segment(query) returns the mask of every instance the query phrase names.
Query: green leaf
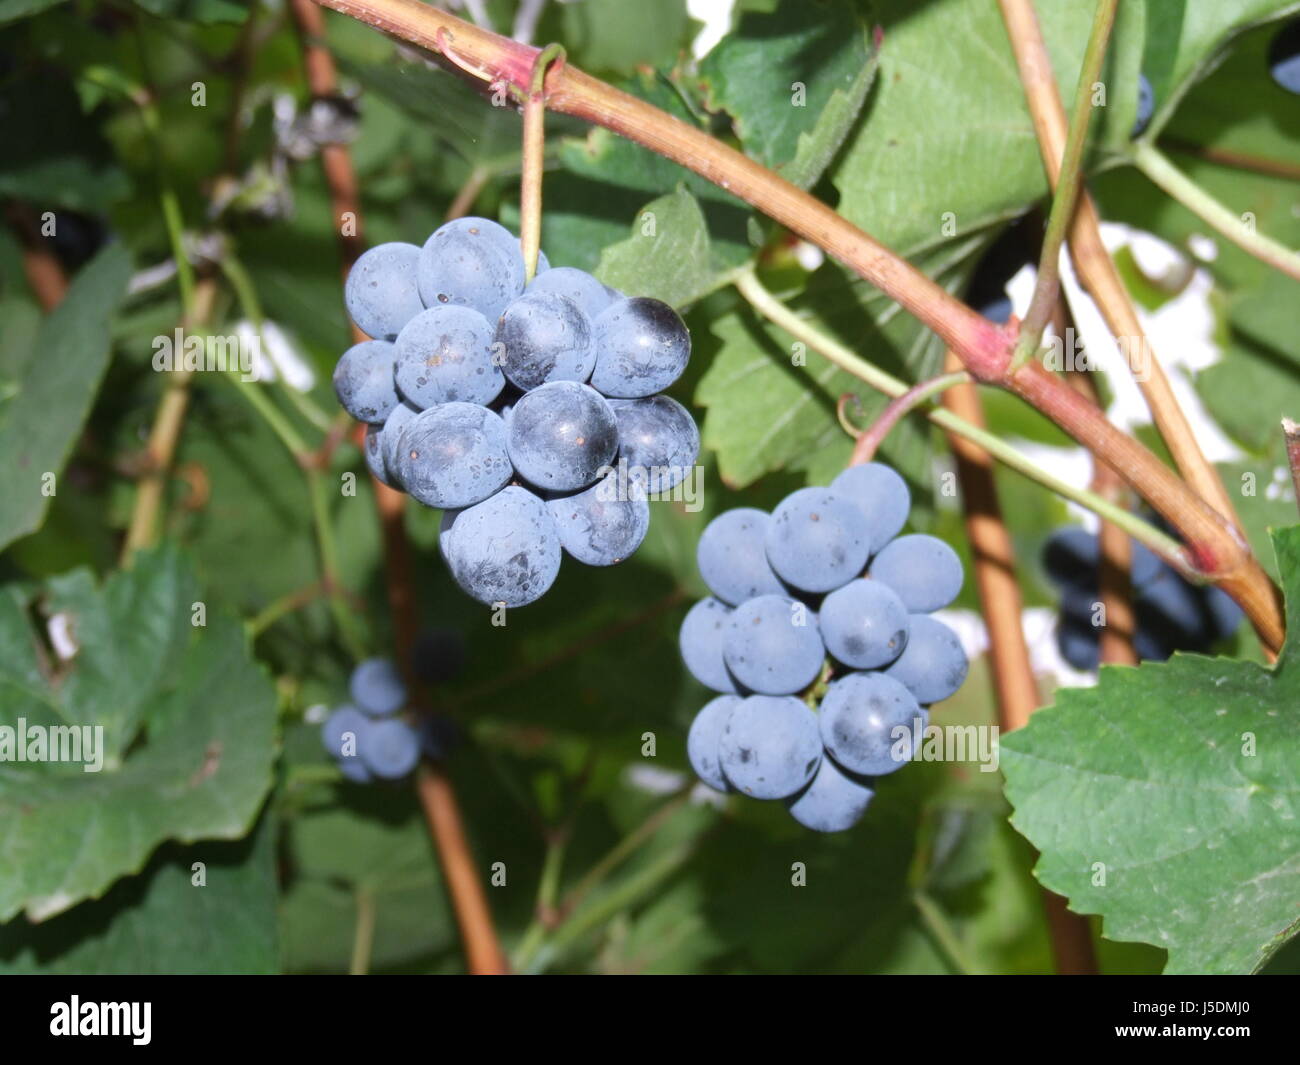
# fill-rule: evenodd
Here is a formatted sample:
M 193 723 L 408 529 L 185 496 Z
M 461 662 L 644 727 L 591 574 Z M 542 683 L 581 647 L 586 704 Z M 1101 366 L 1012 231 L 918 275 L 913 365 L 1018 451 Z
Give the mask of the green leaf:
M 692 303 L 725 282 L 727 266 L 717 261 L 704 215 L 696 198 L 680 186 L 674 192 L 650 202 L 637 214 L 632 237 L 604 249 L 596 275 L 605 283 L 630 294 L 656 298 L 678 307 Z
M 0 0 L 0 25 L 37 14 L 65 0 Z
M 20 915 L 0 928 L 0 973 L 92 975 L 228 975 L 271 974 L 279 971 L 275 831 L 266 816 L 253 834 L 238 842 L 207 842 L 186 847 L 164 845 L 139 875 L 120 880 L 102 899 L 84 902 L 68 912 L 36 925 Z
M 1165 663 L 1103 668 L 1097 688 L 1061 690 L 1055 706 L 1036 713 L 1028 726 L 1005 738 L 1002 746 L 1007 796 L 1015 808 L 1012 822 L 1042 854 L 1035 873 L 1046 887 L 1066 897 L 1076 912 L 1102 914 L 1109 938 L 1147 942 L 1169 951 L 1168 973 L 1246 973 L 1258 970 L 1297 929 L 1296 897 L 1300 892 L 1300 805 L 1294 769 L 1300 762 L 1300 662 L 1300 526 L 1274 533 L 1275 548 L 1287 593 L 1289 638 L 1275 669 L 1237 660 L 1179 654 Z
M 685 0 L 658 0 L 654 3 L 629 3 L 625 0 L 584 0 L 583 3 L 560 5 L 560 38 L 565 44 L 571 61 L 587 70 L 609 74 L 631 74 L 638 66 L 656 66 L 669 63 L 689 44 L 692 26 Z
M 883 26 L 879 76 L 861 127 L 830 173 L 840 193 L 839 212 L 884 243 L 907 254 L 945 241 L 953 230 L 964 235 L 1022 212 L 1047 191 L 1034 132 L 998 5 L 979 0 L 946 0 L 918 5 L 907 0 L 887 0 L 873 7 L 873 18 Z M 1113 151 L 1125 146 L 1135 111 L 1143 5 L 1129 2 L 1120 8 L 1104 75 L 1110 89 L 1107 105 L 1093 117 L 1092 143 Z M 1091 4 L 1043 4 L 1037 9 L 1063 101 L 1072 102 L 1092 14 Z
M 804 472 L 811 483 L 824 483 L 846 464 L 853 443 L 837 421 L 835 404 L 843 393 L 859 394 L 863 402 L 863 422 L 883 408 L 886 400 L 857 379 L 745 310 L 719 317 L 712 330 L 719 346 L 697 388 L 696 401 L 708 409 L 701 431 L 705 445 L 717 452 L 721 476 L 731 487 L 744 487 L 769 472 L 787 468 Z M 942 357 L 942 346 L 933 335 L 879 291 L 849 277 L 837 266 L 828 262 L 814 277 L 806 293 L 790 303 L 795 311 L 855 350 L 864 359 L 909 382 L 933 375 Z M 882 454 L 914 481 L 927 483 L 928 430 L 909 418 L 892 431 Z M 960 286 L 979 241 L 954 242 L 924 265 L 952 290 Z
M 0 547 L 40 527 L 49 503 L 48 489 L 69 490 L 65 485 L 43 481 L 47 474 L 58 475 L 87 415 L 109 359 L 108 324 L 123 297 L 131 264 L 129 254 L 119 245 L 110 245 L 78 274 L 62 304 L 45 319 L 33 345 L 33 355 L 14 384 L 0 400 L 0 453 L 6 457 L 0 472 L 0 497 L 6 501 L 0 516 Z
M 734 32 L 723 38 L 699 65 L 710 109 L 729 112 L 746 153 L 805 189 L 814 185 L 843 144 L 859 114 L 876 72 L 875 54 L 869 43 L 870 29 L 863 14 L 846 0 L 783 0 L 773 12 L 745 12 Z
M 159 18 L 191 21 L 205 24 L 222 23 L 242 23 L 249 14 L 249 6 L 230 0 L 131 0 L 141 9 Z
M 241 626 L 208 610 L 205 625 L 191 625 L 200 596 L 188 563 L 173 546 L 137 554 L 131 569 L 113 575 L 97 588 L 87 571 L 76 571 L 50 583 L 42 604 L 46 617 L 59 615 L 79 650 L 56 671 L 29 616 L 32 606 L 10 589 L 0 599 L 0 722 L 14 742 L 24 729 L 72 726 L 104 756 L 100 770 L 86 770 L 95 759 L 52 761 L 0 761 L 0 820 L 9 826 L 0 846 L 0 921 L 23 909 L 35 921 L 60 913 L 84 898 L 97 897 L 118 877 L 138 871 L 161 841 L 238 838 L 248 830 L 268 789 L 275 750 L 275 695 L 265 675 L 250 659 Z

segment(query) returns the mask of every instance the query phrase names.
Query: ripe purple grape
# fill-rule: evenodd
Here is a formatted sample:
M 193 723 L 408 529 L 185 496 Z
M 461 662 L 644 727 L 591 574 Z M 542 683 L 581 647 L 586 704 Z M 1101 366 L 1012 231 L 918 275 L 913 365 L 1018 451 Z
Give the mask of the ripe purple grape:
M 689 360 L 691 345 L 689 332 L 677 313 L 667 303 L 651 298 L 625 298 L 614 303 L 595 318 L 595 331 L 598 356 L 591 380 L 591 385 L 605 396 L 621 398 L 642 398 L 663 391 L 681 376 Z
M 395 343 L 395 381 L 398 391 L 411 405 L 424 409 L 448 402 L 463 402 L 484 405 L 491 403 L 504 388 L 505 377 L 493 357 L 493 329 L 485 317 L 473 309 L 454 305 L 433 307 L 414 317 L 402 330 Z
M 792 493 L 774 509 L 765 536 L 766 554 L 773 571 L 784 581 L 803 591 L 816 593 L 832 591 L 863 573 L 871 548 L 871 531 L 866 519 L 856 504 L 824 488 L 810 487 Z
M 821 703 L 820 732 L 826 751 L 843 767 L 853 773 L 870 776 L 880 776 L 897 770 L 911 757 L 915 744 L 919 743 L 928 716 L 903 684 L 881 673 L 854 672 L 833 681 Z
M 417 270 L 420 249 L 413 244 L 393 242 L 378 245 L 368 250 L 357 259 L 349 272 L 345 285 L 345 303 L 349 314 L 358 327 L 370 337 L 380 340 L 392 340 L 410 320 L 425 309 L 418 289 Z
M 728 672 L 723 655 L 723 646 L 728 631 L 731 609 L 715 598 L 707 598 L 696 603 L 686 615 L 679 632 L 679 648 L 684 664 L 695 679 L 710 689 L 721 693 L 736 694 L 738 690 L 735 680 Z
M 719 740 L 718 761 L 727 782 L 738 791 L 758 799 L 782 799 L 799 791 L 813 778 L 822 759 L 822 749 L 818 734 L 818 717 L 799 700 L 791 696 L 755 695 L 742 699 L 727 717 Z
M 358 421 L 370 424 L 382 424 L 399 402 L 394 383 L 395 345 L 385 340 L 370 340 L 353 345 L 340 357 L 333 375 L 333 385 L 340 404 L 350 415 Z
M 722 732 L 733 710 L 743 701 L 735 695 L 720 695 L 709 702 L 697 713 L 689 729 L 687 740 L 687 751 L 689 762 L 699 778 L 707 785 L 717 791 L 725 793 L 731 790 L 719 762 L 719 749 Z
M 734 606 L 761 595 L 786 594 L 786 589 L 773 571 L 766 554 L 765 540 L 770 518 L 766 512 L 753 508 L 737 508 L 724 512 L 712 520 L 701 535 L 697 548 L 697 563 L 702 578 L 716 598 Z
M 784 596 L 768 595 L 749 600 L 734 609 L 730 617 L 723 643 L 723 656 L 728 670 L 745 689 L 762 694 L 783 695 L 800 692 L 816 679 L 824 663 L 825 651 L 818 629 L 817 617 L 803 604 Z
M 402 456 L 403 483 L 409 495 L 425 505 L 441 509 L 465 508 L 486 499 L 507 484 L 513 473 L 506 446 L 506 430 L 501 418 L 489 410 L 475 404 L 452 402 L 423 411 L 402 429 L 399 445 Z

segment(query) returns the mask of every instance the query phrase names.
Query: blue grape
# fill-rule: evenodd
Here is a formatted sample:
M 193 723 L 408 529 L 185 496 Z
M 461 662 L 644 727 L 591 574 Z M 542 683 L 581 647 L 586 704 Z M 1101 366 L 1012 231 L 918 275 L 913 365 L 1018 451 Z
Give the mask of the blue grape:
M 333 385 L 340 404 L 356 421 L 381 425 L 400 401 L 394 384 L 395 345 L 385 340 L 370 340 L 353 345 L 340 358 L 333 373 Z
M 524 289 L 524 264 L 517 239 L 496 222 L 484 218 L 464 217 L 447 223 L 432 234 L 421 249 L 418 265 L 418 279 L 420 295 L 426 307 L 457 305 L 473 308 L 492 323 Z
M 789 811 L 797 822 L 810 830 L 822 832 L 837 832 L 849 829 L 861 819 L 874 795 L 874 791 L 865 780 L 849 775 L 829 758 L 823 758 L 811 783 L 801 792 L 786 800 Z
M 394 487 L 393 481 L 387 471 L 383 450 L 383 426 L 371 424 L 366 426 L 366 432 L 364 440 L 364 454 L 368 469 L 373 477 L 389 487 Z
M 727 668 L 739 684 L 750 691 L 770 695 L 787 695 L 801 691 L 816 679 L 824 663 L 825 651 L 818 629 L 817 616 L 804 605 L 784 596 L 768 595 L 749 600 L 732 610 L 723 643 L 723 657 Z
M 419 414 L 419 410 L 403 400 L 397 404 L 384 422 L 380 438 L 383 463 L 388 475 L 389 486 L 400 488 L 404 487 L 403 457 L 400 445 L 400 436 L 405 426 Z
M 912 614 L 909 620 L 909 632 L 906 647 L 898 658 L 884 670 L 884 674 L 902 683 L 920 704 L 928 706 L 950 697 L 962 686 L 970 665 L 956 633 L 941 621 L 924 614 Z
M 799 791 L 814 777 L 822 758 L 816 715 L 799 700 L 791 696 L 754 695 L 743 699 L 726 718 L 719 741 L 718 761 L 727 782 L 738 791 L 758 799 L 782 799 Z
M 830 490 L 854 503 L 862 512 L 870 528 L 872 553 L 878 552 L 901 531 L 905 524 L 911 507 L 910 491 L 902 477 L 888 466 L 874 462 L 851 466 L 831 481 Z
M 753 508 L 736 508 L 723 513 L 711 521 L 702 534 L 697 546 L 697 563 L 702 578 L 716 598 L 735 606 L 759 595 L 785 594 L 786 590 L 768 563 L 765 543 L 770 517 L 766 512 Z
M 505 426 L 500 417 L 489 410 L 473 404 L 452 402 L 423 411 L 406 425 L 399 440 L 403 483 L 409 495 L 425 505 L 441 509 L 463 508 L 484 500 L 507 484 L 513 472 L 507 451 Z
M 463 672 L 466 658 L 465 638 L 458 632 L 451 629 L 432 629 L 423 631 L 417 637 L 411 650 L 411 667 L 414 675 L 424 682 L 432 684 L 444 684 L 454 680 Z
M 663 391 L 683 373 L 689 359 L 691 348 L 690 335 L 685 325 L 672 307 L 656 299 L 638 297 L 619 299 L 595 318 L 595 330 L 598 355 L 591 381 L 592 386 L 605 396 L 623 398 L 641 398 Z
M 1130 571 L 1130 581 L 1133 588 L 1138 589 L 1152 581 L 1158 575 L 1163 564 L 1159 557 L 1142 543 L 1133 540 L 1131 544 Z
M 354 670 L 350 679 L 350 691 L 353 701 L 358 708 L 373 716 L 385 716 L 395 713 L 405 705 L 407 694 L 405 685 L 395 664 L 391 660 L 380 658 L 371 658 L 360 663 Z
M 960 560 L 951 547 L 941 540 L 925 534 L 913 534 L 898 538 L 886 546 L 872 561 L 869 573 L 872 579 L 879 580 L 895 591 L 911 613 L 927 613 L 949 605 L 956 597 L 963 583 L 963 570 Z
M 1153 89 L 1149 80 L 1145 74 L 1140 74 L 1139 77 L 1136 119 L 1131 131 L 1131 137 L 1137 137 L 1147 128 L 1154 114 L 1155 102 Z
M 358 755 L 353 755 L 338 760 L 336 764 L 344 778 L 355 783 L 369 783 L 373 778 L 370 771 Z
M 620 297 L 587 272 L 571 267 L 558 267 L 543 273 L 539 270 L 538 275 L 525 290 L 525 296 L 544 293 L 553 293 L 572 300 L 593 320 Z
M 1227 639 L 1235 633 L 1244 618 L 1244 614 L 1240 606 L 1225 592 L 1220 587 L 1210 586 L 1204 589 L 1204 594 L 1206 609 L 1209 615 L 1210 625 L 1214 640 Z
M 689 729 L 687 740 L 687 753 L 690 764 L 699 778 L 707 785 L 717 791 L 725 793 L 731 790 L 719 764 L 719 749 L 722 732 L 733 710 L 743 701 L 735 695 L 720 695 L 709 702 L 697 713 Z
M 454 721 L 441 714 L 425 714 L 417 721 L 416 728 L 421 752 L 427 757 L 436 761 L 445 759 L 460 742 L 460 733 Z
M 818 617 L 821 636 L 829 653 L 840 662 L 855 669 L 879 669 L 897 659 L 909 642 L 909 616 L 901 600 L 890 588 L 877 581 L 856 579 L 827 595 L 821 605 Z
M 679 647 L 682 659 L 688 670 L 700 683 L 717 692 L 735 694 L 739 689 L 727 669 L 723 655 L 723 644 L 727 635 L 731 609 L 715 598 L 707 598 L 696 603 L 686 615 L 679 632 Z
M 765 534 L 767 560 L 779 578 L 798 589 L 812 593 L 826 592 L 842 586 L 862 573 L 871 550 L 871 531 L 866 518 L 855 503 L 825 488 L 811 487 L 793 492 L 774 509 Z
M 609 401 L 617 422 L 621 459 L 626 461 L 631 476 L 643 483 L 650 495 L 670 490 L 683 480 L 693 467 L 699 452 L 700 442 L 698 427 L 688 411 L 677 401 L 667 396 L 659 395 L 642 399 Z
M 910 758 L 915 745 L 920 742 L 928 715 L 902 683 L 881 673 L 854 672 L 832 681 L 822 702 L 819 718 L 822 744 L 839 765 L 853 773 L 870 776 L 880 776 L 897 770 Z
M 1014 309 L 1011 299 L 1007 296 L 1003 295 L 978 308 L 980 314 L 988 320 L 997 324 L 1005 324 L 1009 321 Z
M 511 303 L 496 322 L 495 339 L 502 369 L 509 380 L 520 389 L 531 390 L 549 381 L 559 380 L 585 382 L 590 376 L 596 360 L 594 333 L 591 319 L 575 301 L 555 292 L 526 293 Z
M 1272 78 L 1278 86 L 1293 94 L 1300 94 L 1300 18 L 1288 23 L 1276 34 L 1271 43 L 1268 54 L 1268 61 Z
M 363 762 L 373 775 L 382 779 L 395 779 L 405 776 L 415 767 L 420 755 L 420 738 L 412 727 L 400 719 L 388 719 L 374 723 L 358 740 L 358 753 Z
M 563 547 L 574 559 L 591 566 L 609 566 L 625 560 L 640 546 L 648 530 L 650 514 L 644 491 L 638 483 L 621 480 L 616 471 L 612 471 L 594 485 L 575 494 L 552 498 L 547 504 Z
M 491 403 L 505 387 L 505 377 L 493 357 L 493 330 L 486 318 L 471 308 L 456 306 L 438 306 L 422 312 L 403 327 L 395 343 L 395 381 L 398 391 L 411 405 L 425 409 L 444 403 L 457 401 L 485 405 Z
M 521 397 L 513 407 L 507 435 L 509 456 L 520 475 L 539 488 L 555 491 L 570 491 L 587 487 L 595 482 L 616 455 L 618 443 L 617 424 L 609 404 L 592 388 L 576 382 L 557 381 L 545 384 Z
M 1143 587 L 1135 597 L 1135 607 L 1139 626 L 1171 649 L 1206 650 L 1212 639 L 1206 611 L 1198 589 L 1184 581 L 1171 567 L 1166 566 L 1157 578 Z
M 453 527 L 456 519 L 462 511 L 458 510 L 448 510 L 443 512 L 440 522 L 438 544 L 439 550 L 445 562 L 450 565 L 449 551 Z
M 1097 668 L 1100 660 L 1098 630 L 1090 624 L 1078 620 L 1063 616 L 1057 626 L 1056 640 L 1058 649 L 1063 659 L 1074 668 L 1081 671 L 1090 671 Z
M 323 745 L 332 758 L 341 762 L 351 762 L 355 760 L 356 748 L 361 736 L 369 729 L 372 720 L 354 706 L 346 705 L 335 709 L 323 723 L 321 732 Z
M 1049 579 L 1061 586 L 1095 587 L 1099 562 L 1099 544 L 1095 535 L 1078 526 L 1066 526 L 1055 531 L 1044 544 L 1042 556 L 1044 567 Z
M 523 488 L 511 485 L 480 503 L 460 511 L 442 540 L 446 542 L 446 558 L 454 579 L 467 594 L 486 605 L 503 603 L 508 607 L 523 606 L 541 597 L 553 584 L 560 567 L 561 547 L 554 523 L 545 505 L 537 496 Z
M 345 304 L 352 319 L 363 332 L 375 339 L 392 340 L 409 321 L 424 310 L 417 283 L 417 267 L 420 249 L 413 244 L 394 242 L 378 245 L 363 253 L 352 266 L 345 284 Z

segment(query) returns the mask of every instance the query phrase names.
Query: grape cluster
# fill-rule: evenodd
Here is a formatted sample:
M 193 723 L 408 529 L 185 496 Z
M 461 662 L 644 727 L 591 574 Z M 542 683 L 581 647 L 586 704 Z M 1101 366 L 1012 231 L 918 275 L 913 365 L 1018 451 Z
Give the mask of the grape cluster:
M 699 572 L 712 594 L 691 607 L 680 629 L 680 651 L 689 672 L 718 695 L 697 714 L 688 733 L 688 758 L 702 781 L 719 791 L 785 801 L 796 822 L 816 831 L 841 831 L 857 823 L 873 795 L 873 779 L 901 767 L 928 720 L 928 706 L 951 696 L 964 682 L 969 663 L 954 632 L 929 614 L 953 602 L 964 580 L 961 562 L 947 543 L 927 535 L 900 535 L 912 503 L 904 480 L 888 466 L 872 463 L 850 467 L 826 487 L 795 490 L 770 513 L 745 507 L 722 513 L 707 526 L 698 545 Z M 911 740 L 900 744 L 894 729 L 906 727 Z M 800 695 L 821 696 L 816 711 Z
M 1132 643 L 1139 660 L 1165 661 L 1176 651 L 1207 652 L 1213 644 L 1234 634 L 1244 616 L 1235 602 L 1218 587 L 1191 585 L 1141 543 L 1132 543 L 1130 575 L 1137 626 Z M 1061 592 L 1057 644 L 1063 659 L 1078 670 L 1095 670 L 1099 663 L 1099 583 L 1100 549 L 1097 536 L 1077 526 L 1057 529 L 1043 549 L 1044 571 Z
M 518 241 L 500 225 L 484 218 L 461 218 L 441 226 L 423 245 L 384 243 L 361 255 L 347 279 L 344 298 L 353 321 L 372 338 L 345 351 L 333 375 L 340 405 L 367 426 L 366 460 L 375 478 L 444 513 L 439 547 L 455 581 L 470 596 L 489 605 L 523 606 L 543 596 L 558 575 L 562 550 L 585 565 L 608 566 L 628 558 L 643 541 L 649 525 L 648 495 L 670 490 L 686 476 L 699 454 L 699 430 L 684 406 L 659 393 L 682 375 L 691 351 L 690 335 L 675 310 L 657 299 L 627 298 L 580 270 L 539 262 L 537 275 L 528 285 Z
M 408 775 L 420 758 L 421 738 L 417 730 L 395 715 L 407 704 L 407 690 L 396 667 L 389 659 L 373 658 L 362 662 L 353 671 L 349 684 L 351 703 L 335 709 L 322 725 L 322 738 L 326 749 L 347 779 L 362 783 L 377 779 L 396 779 Z

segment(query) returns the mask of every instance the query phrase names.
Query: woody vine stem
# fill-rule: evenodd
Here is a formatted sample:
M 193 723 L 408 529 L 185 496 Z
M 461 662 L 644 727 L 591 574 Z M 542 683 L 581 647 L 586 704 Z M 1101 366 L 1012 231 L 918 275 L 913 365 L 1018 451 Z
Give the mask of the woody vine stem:
M 1218 584 L 1243 606 L 1266 648 L 1280 649 L 1284 630 L 1279 592 L 1231 524 L 1147 448 L 1109 422 L 1104 412 L 1034 360 L 1016 368 L 1011 362 L 1018 339 L 1017 326 L 996 326 L 956 299 L 926 275 L 809 194 L 706 133 L 588 75 L 566 62 L 547 67 L 545 107 L 603 126 L 674 161 L 723 188 L 828 253 L 894 299 L 943 339 L 975 380 L 1007 389 L 1033 405 L 1128 482 L 1186 540 L 1188 561 L 1201 576 Z M 515 99 L 528 99 L 541 51 L 482 29 L 417 0 L 315 0 L 321 4 L 435 54 L 464 75 L 487 84 L 504 85 Z

